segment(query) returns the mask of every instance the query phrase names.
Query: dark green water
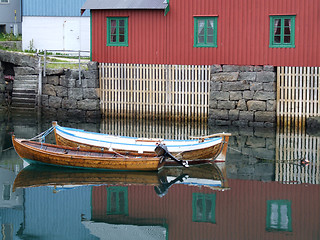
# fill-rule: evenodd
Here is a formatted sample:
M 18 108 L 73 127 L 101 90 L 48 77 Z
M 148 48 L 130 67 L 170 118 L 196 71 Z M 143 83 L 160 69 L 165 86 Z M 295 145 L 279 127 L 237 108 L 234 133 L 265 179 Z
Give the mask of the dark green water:
M 236 127 L 223 127 L 179 121 L 173 122 L 145 120 L 109 119 L 101 121 L 85 122 L 80 119 L 58 122 L 63 126 L 78 128 L 91 131 L 133 136 L 185 139 L 189 136 L 210 134 L 218 132 L 232 132 L 226 161 L 188 169 L 176 168 L 166 168 L 159 172 L 147 173 L 137 173 L 78 171 L 44 167 L 27 166 L 17 155 L 12 147 L 11 138 L 12 133 L 21 138 L 30 138 L 49 128 L 54 119 L 44 116 L 0 112 L 0 239 L 174 239 L 320 239 L 320 183 L 319 137 L 306 135 L 302 130 L 290 131 L 286 129 L 267 129 Z M 300 165 L 300 159 L 310 160 L 309 166 Z M 46 138 L 46 142 L 54 142 L 53 134 Z

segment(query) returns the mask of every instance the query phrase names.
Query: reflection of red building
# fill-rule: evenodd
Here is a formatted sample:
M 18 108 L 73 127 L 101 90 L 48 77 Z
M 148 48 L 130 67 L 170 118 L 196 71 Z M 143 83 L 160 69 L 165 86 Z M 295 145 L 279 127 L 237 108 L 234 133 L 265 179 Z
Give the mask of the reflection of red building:
M 190 186 L 178 184 L 172 186 L 169 190 L 168 194 L 161 198 L 156 195 L 153 186 L 135 186 L 121 187 L 127 195 L 127 200 L 121 196 L 117 201 L 127 202 L 127 209 L 114 209 L 116 216 L 110 212 L 113 199 L 111 195 L 120 196 L 111 191 L 118 187 L 95 186 L 92 191 L 92 221 L 99 221 L 111 223 L 128 224 L 140 223 L 144 225 L 157 225 L 166 224 L 168 231 L 169 239 L 281 239 L 320 239 L 320 185 L 288 185 L 275 182 L 267 183 L 257 181 L 237 180 L 229 180 L 230 191 L 215 191 L 205 187 Z M 205 196 L 214 196 L 214 224 L 209 221 L 195 222 L 195 198 L 198 194 Z M 270 216 L 275 222 L 280 221 L 287 225 L 287 229 L 278 229 L 271 231 L 267 229 L 270 224 Z M 271 212 L 273 208 L 268 206 L 270 202 L 279 203 L 290 203 L 278 210 L 279 216 Z M 282 216 L 284 211 L 288 216 L 287 220 Z

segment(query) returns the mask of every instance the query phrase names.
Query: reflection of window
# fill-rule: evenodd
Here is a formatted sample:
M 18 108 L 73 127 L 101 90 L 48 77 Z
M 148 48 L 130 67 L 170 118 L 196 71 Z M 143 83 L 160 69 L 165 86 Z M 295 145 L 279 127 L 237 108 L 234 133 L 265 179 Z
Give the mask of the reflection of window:
M 217 17 L 195 17 L 194 20 L 194 47 L 217 47 Z
M 126 17 L 108 17 L 107 20 L 107 46 L 128 46 L 128 18 Z
M 267 226 L 266 227 L 268 231 L 285 231 L 290 232 L 292 231 L 292 227 L 291 222 L 292 222 L 291 215 L 291 201 L 285 200 L 268 200 L 267 203 L 267 217 L 266 222 Z
M 294 48 L 295 46 L 295 16 L 270 16 L 270 47 L 275 48 Z
M 128 215 L 128 191 L 127 187 L 108 187 L 107 190 L 107 214 L 112 215 Z
M 3 187 L 3 200 L 10 200 L 11 190 L 11 185 L 7 184 L 4 184 Z
M 11 224 L 2 224 L 1 229 L 2 236 L 3 238 L 1 239 L 6 240 L 13 239 L 13 225 Z
M 9 0 L 0 0 L 0 3 L 9 3 Z
M 216 194 L 209 194 L 193 193 L 193 198 L 192 202 L 193 208 L 193 213 L 192 220 L 195 222 L 208 222 L 215 223 L 215 210 Z

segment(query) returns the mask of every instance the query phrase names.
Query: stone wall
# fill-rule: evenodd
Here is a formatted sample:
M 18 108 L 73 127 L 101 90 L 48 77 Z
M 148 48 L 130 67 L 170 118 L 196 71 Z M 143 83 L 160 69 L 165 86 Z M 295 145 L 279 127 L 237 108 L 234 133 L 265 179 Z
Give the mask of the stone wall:
M 209 122 L 218 125 L 252 126 L 261 127 L 267 127 L 274 126 L 276 122 L 276 77 L 275 68 L 272 66 L 245 66 L 223 65 L 215 65 L 211 67 L 211 81 L 210 86 L 211 90 L 210 95 L 209 118 Z
M 99 104 L 100 100 L 98 93 L 99 93 L 99 83 L 98 64 L 95 62 L 89 62 L 87 65 L 87 69 L 81 71 L 81 79 L 79 79 L 79 70 L 67 69 L 46 69 L 46 77 L 43 77 L 42 82 L 42 88 L 41 107 L 43 114 L 49 115 L 61 120 L 72 118 L 76 118 L 80 119 L 84 118 L 89 119 L 96 119 L 101 117 Z M 38 58 L 36 55 L 0 50 L 0 91 L 4 86 L 2 62 L 10 63 L 14 65 L 15 75 L 15 81 L 26 79 L 38 79 L 39 72 L 38 69 Z M 35 105 L 38 103 L 35 100 Z
M 229 141 L 226 162 L 225 161 L 228 179 L 240 179 L 266 181 L 274 181 L 275 177 L 276 155 L 276 127 L 253 127 L 227 126 L 217 126 L 209 125 L 209 131 L 213 133 L 222 132 L 229 132 L 233 134 L 229 139 Z
M 79 79 L 79 71 L 70 69 L 66 70 L 56 70 L 48 71 L 46 76 L 43 80 L 43 89 L 41 102 L 43 113 L 57 116 L 60 118 L 80 118 L 95 119 L 101 117 L 99 102 L 99 82 L 98 65 L 95 61 L 88 63 L 88 70 L 81 70 L 81 79 Z
M 22 50 L 22 41 L 0 41 L 0 47 L 8 49 Z

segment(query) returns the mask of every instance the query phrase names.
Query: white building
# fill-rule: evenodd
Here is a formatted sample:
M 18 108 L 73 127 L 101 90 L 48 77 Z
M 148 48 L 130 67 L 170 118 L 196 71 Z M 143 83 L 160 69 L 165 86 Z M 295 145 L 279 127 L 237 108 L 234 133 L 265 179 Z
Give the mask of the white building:
M 90 18 L 88 12 L 81 16 L 80 10 L 85 0 L 43 0 L 39 1 L 35 0 L 24 0 L 22 3 L 22 46 L 23 50 L 75 50 L 90 51 Z

